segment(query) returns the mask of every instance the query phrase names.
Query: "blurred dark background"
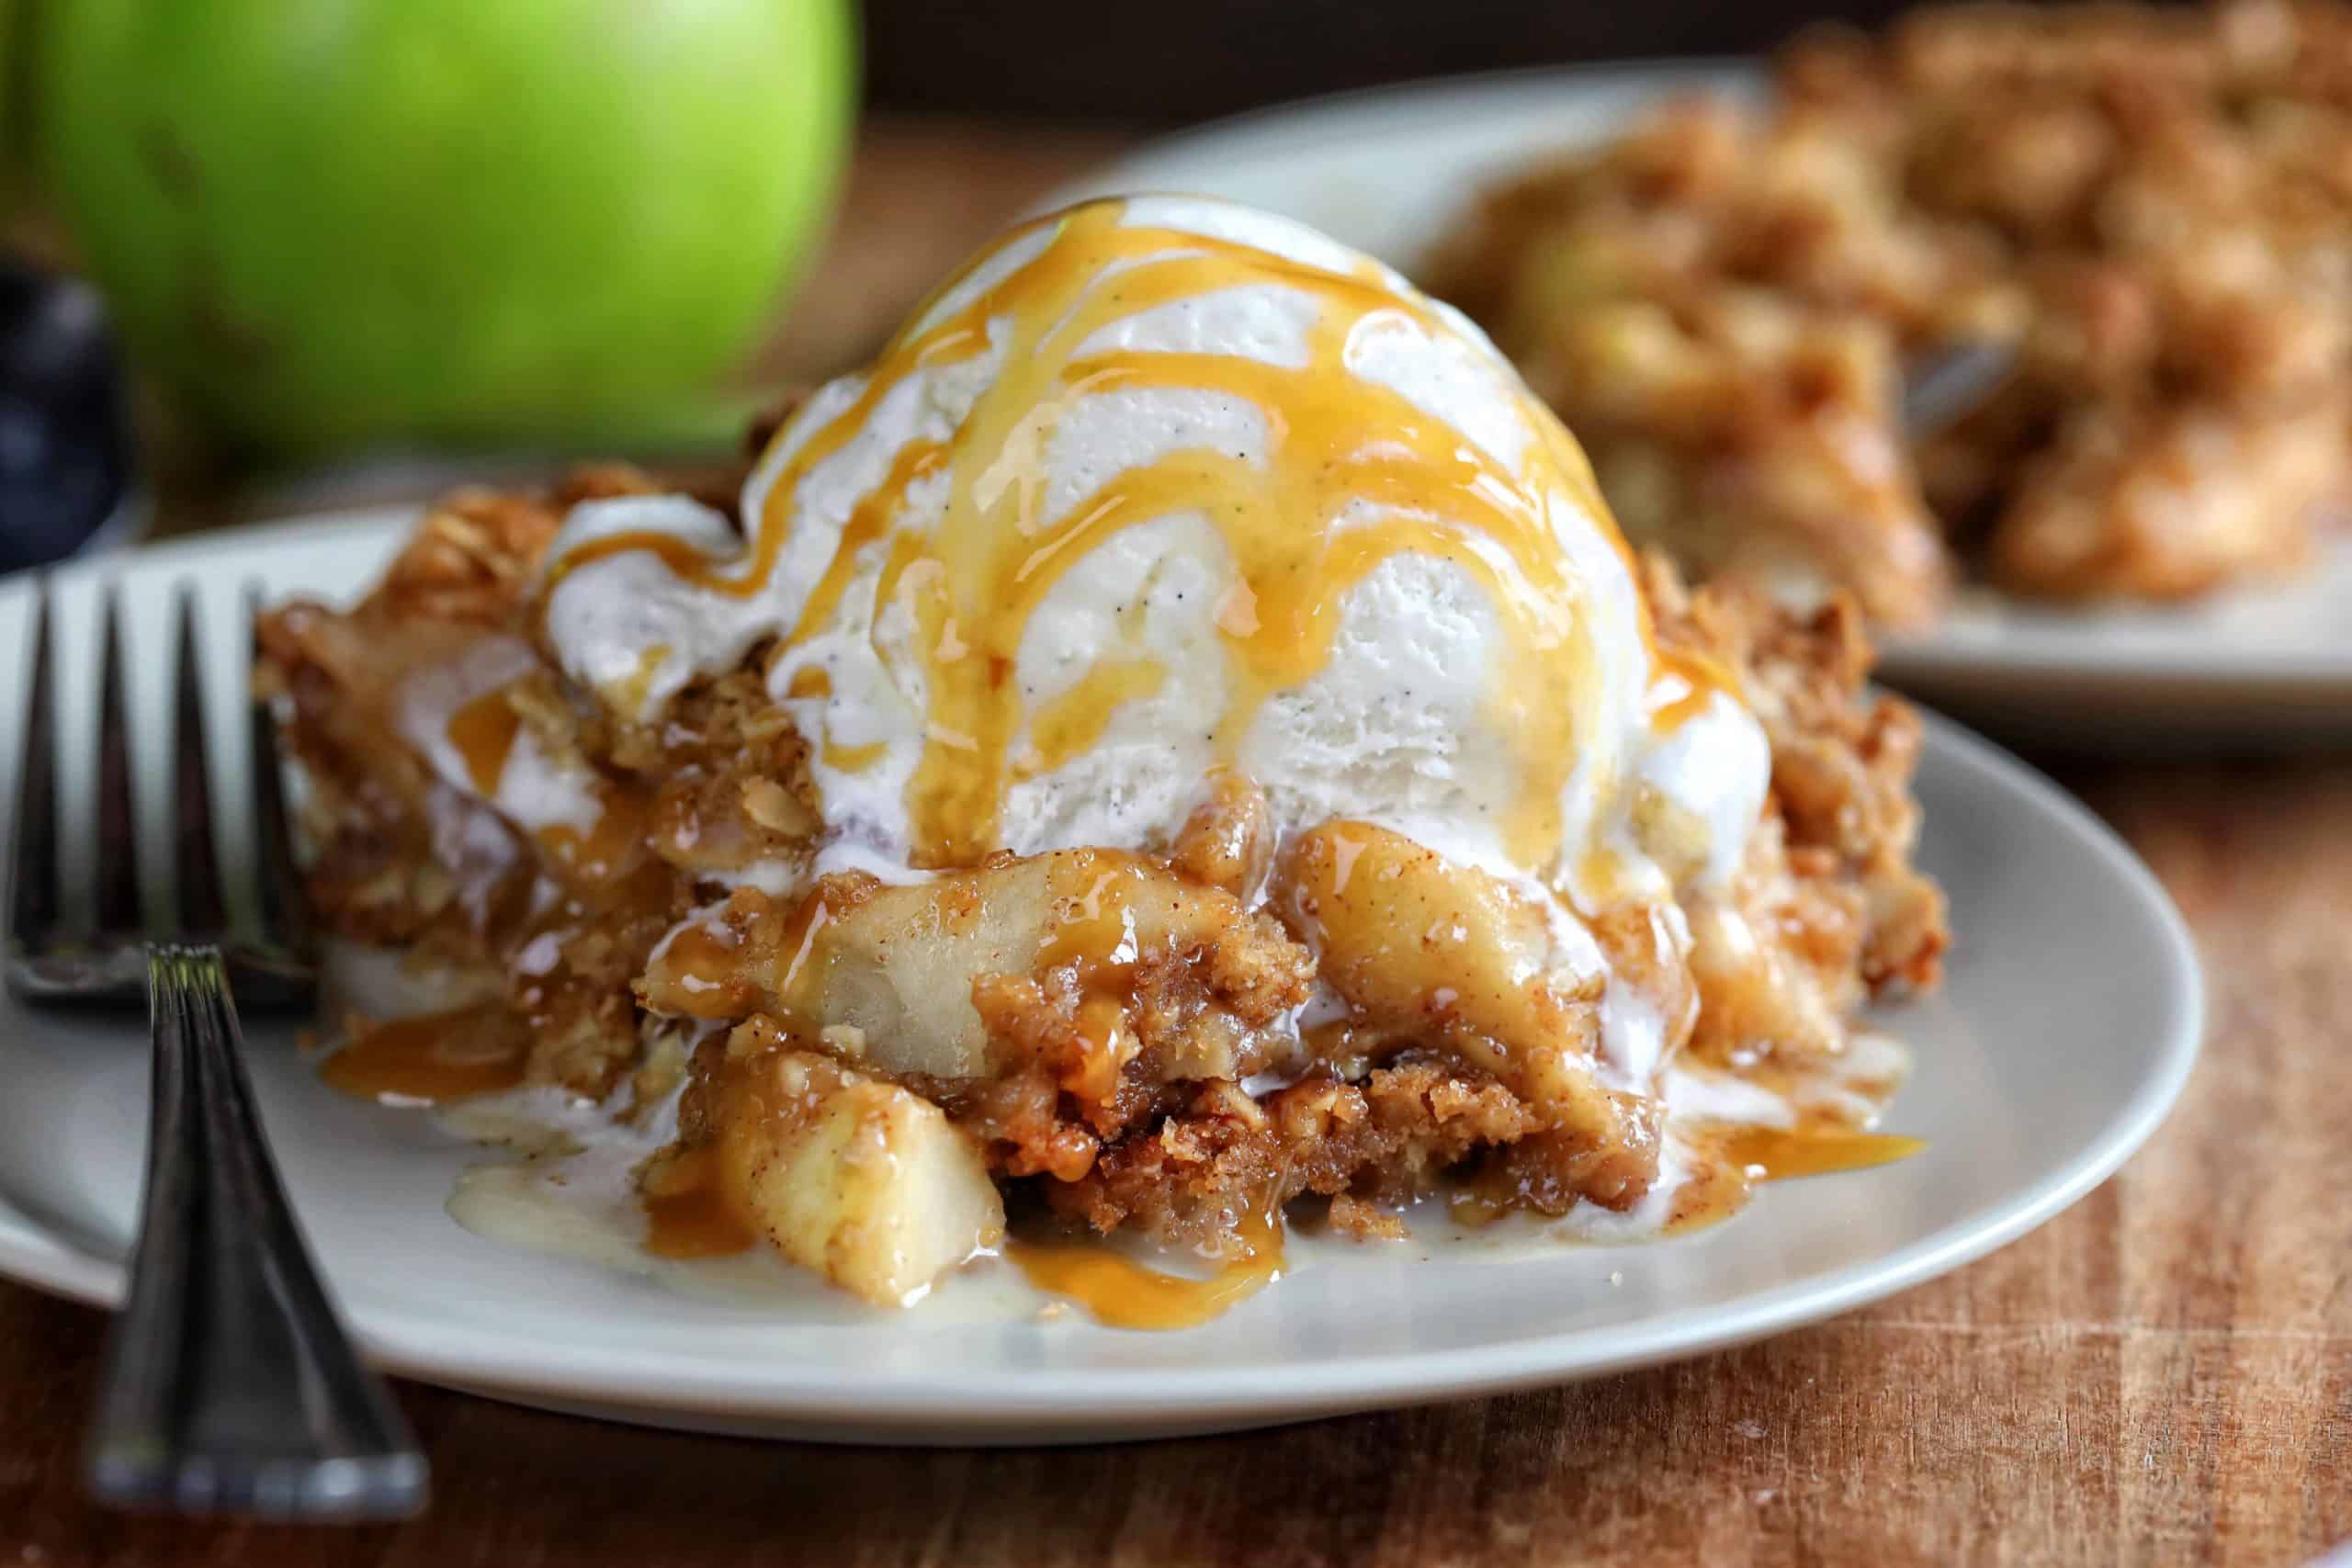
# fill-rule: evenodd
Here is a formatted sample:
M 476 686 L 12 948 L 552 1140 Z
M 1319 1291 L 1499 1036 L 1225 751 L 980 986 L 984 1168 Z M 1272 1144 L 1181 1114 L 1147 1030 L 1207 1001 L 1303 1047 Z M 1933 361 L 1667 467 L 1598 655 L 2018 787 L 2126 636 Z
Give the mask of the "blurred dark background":
M 1811 20 L 1883 21 L 1904 8 L 1888 1 L 1688 0 L 1668 5 L 1616 4 L 1595 0 L 1198 0 L 1172 7 L 1057 0 L 975 5 L 969 0 L 867 0 L 865 10 L 868 90 L 875 107 L 899 110 L 1012 113 L 1028 117 L 1180 122 L 1230 113 L 1298 96 L 1432 75 L 1576 61 L 1736 53 L 1769 49 Z

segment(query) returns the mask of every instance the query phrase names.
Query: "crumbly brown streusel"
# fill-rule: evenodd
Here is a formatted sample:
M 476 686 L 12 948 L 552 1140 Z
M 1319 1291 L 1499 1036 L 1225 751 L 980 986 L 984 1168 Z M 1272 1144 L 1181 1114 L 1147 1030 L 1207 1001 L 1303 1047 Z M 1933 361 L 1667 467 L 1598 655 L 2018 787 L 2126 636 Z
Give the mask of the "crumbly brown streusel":
M 1619 144 L 1540 170 L 1492 196 L 1433 268 L 1432 288 L 1480 318 L 1584 440 L 1620 521 L 1702 571 L 1741 567 L 1799 592 L 1842 585 L 1883 623 L 1917 625 L 1939 611 L 1957 556 L 2010 592 L 2052 597 L 2178 599 L 2302 562 L 2352 477 L 2352 10 L 2332 1 L 2236 0 L 2200 9 L 2122 6 L 1944 7 L 1916 13 L 1882 37 L 1815 32 L 1778 62 L 1774 107 L 1758 116 L 1713 101 L 1671 105 Z M 1912 440 L 1897 424 L 1896 387 L 1908 367 L 1973 340 L 2006 345 L 2015 367 L 1987 400 L 1953 424 Z

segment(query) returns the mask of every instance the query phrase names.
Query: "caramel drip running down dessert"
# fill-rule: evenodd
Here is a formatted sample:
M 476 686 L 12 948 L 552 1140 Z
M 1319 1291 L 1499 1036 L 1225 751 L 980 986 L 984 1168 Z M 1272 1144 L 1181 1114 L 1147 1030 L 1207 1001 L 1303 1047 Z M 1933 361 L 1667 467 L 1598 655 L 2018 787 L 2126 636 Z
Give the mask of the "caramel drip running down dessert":
M 1658 1234 L 1731 1213 L 1754 1181 L 1897 1158 L 1905 1145 L 1862 1132 L 1901 1071 L 1859 1049 L 1854 1020 L 1876 994 L 1932 984 L 1945 936 L 1939 896 L 1911 866 L 1916 719 L 1864 688 L 1868 654 L 1845 607 L 1797 618 L 1730 584 L 1690 591 L 1662 561 L 1629 555 L 1574 440 L 1469 321 L 1379 263 L 1283 219 L 1195 197 L 1138 197 L 1089 203 L 1012 230 L 922 305 L 867 369 L 816 390 L 767 437 L 728 513 L 628 472 L 599 469 L 557 502 L 455 502 L 358 611 L 300 607 L 265 628 L 321 803 L 316 899 L 343 933 L 479 965 L 504 997 L 496 1048 L 439 1045 L 408 1024 L 369 1032 L 327 1069 L 346 1088 L 430 1101 L 498 1087 L 561 1088 L 621 1130 L 590 1166 L 632 1176 L 629 1246 L 672 1259 L 766 1248 L 872 1303 L 907 1304 L 976 1258 L 1125 1327 L 1202 1323 L 1300 1264 L 1288 1207 L 1370 1244 L 1422 1200 L 1529 1214 L 1567 1237 Z

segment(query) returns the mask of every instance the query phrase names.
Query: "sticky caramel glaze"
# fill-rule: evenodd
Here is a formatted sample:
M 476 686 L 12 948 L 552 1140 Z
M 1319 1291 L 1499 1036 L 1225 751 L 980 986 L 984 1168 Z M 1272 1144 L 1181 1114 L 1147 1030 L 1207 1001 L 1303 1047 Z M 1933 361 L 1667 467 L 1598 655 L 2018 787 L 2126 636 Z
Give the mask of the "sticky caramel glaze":
M 647 999 L 659 1009 L 718 1021 L 753 1016 L 783 1036 L 817 1048 L 828 1024 L 857 1021 L 831 990 L 835 969 L 843 961 L 844 920 L 870 898 L 882 897 L 897 906 L 883 919 L 941 933 L 983 927 L 997 931 L 989 960 L 1005 966 L 997 978 L 1062 973 L 1074 987 L 1080 1051 L 1057 1065 L 1064 1089 L 1087 1102 L 1109 1102 L 1143 1045 L 1134 1022 L 1138 965 L 1149 942 L 1160 956 L 1195 956 L 1224 926 L 1216 895 L 1189 889 L 1177 908 L 1168 907 L 1170 878 L 1159 863 L 1125 851 L 1087 850 L 1058 852 L 1045 863 L 1012 861 L 945 874 L 912 896 L 854 875 L 823 878 L 797 900 L 778 901 L 752 889 L 739 889 L 723 908 L 678 929 L 649 968 Z M 984 1071 L 977 1054 L 961 1071 L 964 1077 Z
M 484 693 L 462 705 L 450 716 L 446 728 L 447 737 L 458 752 L 477 792 L 486 797 L 495 796 L 520 727 L 520 713 L 508 700 L 504 686 Z
M 660 957 L 674 976 L 675 988 L 684 995 L 666 998 L 669 1008 L 704 1020 L 725 1021 L 740 1018 L 755 1010 L 763 994 L 748 961 L 741 934 L 727 924 L 698 920 L 681 927 L 669 937 Z
M 759 1239 L 755 1231 L 727 1201 L 720 1187 L 716 1149 L 706 1145 L 648 1168 L 639 1199 L 647 1222 L 646 1249 L 660 1256 L 681 1258 L 732 1255 L 750 1249 Z
M 322 1078 L 333 1088 L 359 1098 L 395 1103 L 440 1103 L 517 1087 L 523 1082 L 532 1037 L 527 1025 L 501 1005 L 486 1005 L 364 1025 L 322 1066 Z
M 854 747 L 840 746 L 829 739 L 820 750 L 820 756 L 824 764 L 843 773 L 862 772 L 880 761 L 887 749 L 886 742 L 874 742 Z
M 1238 1251 L 1212 1275 L 1199 1279 L 1157 1269 L 1088 1240 L 1007 1241 L 1002 1251 L 1036 1289 L 1074 1301 L 1099 1321 L 1113 1327 L 1159 1330 L 1186 1328 L 1208 1322 L 1281 1278 L 1284 1255 L 1284 1232 L 1279 1213 L 1267 1206 L 1248 1215 L 1234 1232 Z
M 537 829 L 532 834 L 568 884 L 593 889 L 615 884 L 635 869 L 644 858 L 655 796 L 641 782 L 617 780 L 600 772 L 593 787 L 599 808 L 597 819 L 585 830 L 561 824 Z M 521 715 L 509 697 L 509 687 L 498 687 L 460 705 L 447 721 L 444 733 L 462 760 L 474 790 L 486 800 L 495 797 L 521 729 Z
M 1740 1127 L 1725 1133 L 1720 1145 L 1724 1157 L 1742 1168 L 1752 1180 L 1773 1180 L 1867 1168 L 1908 1157 L 1925 1147 L 1924 1141 L 1914 1137 L 1858 1131 Z
M 1764 1182 L 1863 1169 L 1905 1158 L 1925 1147 L 1923 1140 L 1817 1122 L 1787 1129 L 1745 1125 L 1722 1125 L 1699 1128 L 1690 1136 L 1698 1162 L 1676 1194 L 1666 1234 L 1683 1234 L 1716 1224 L 1744 1208 L 1755 1186 Z
M 1266 696 L 1310 678 L 1328 659 L 1339 602 L 1382 562 L 1408 551 L 1447 559 L 1487 590 L 1514 644 L 1493 693 L 1500 732 L 1512 737 L 1521 784 L 1507 837 L 1523 864 L 1551 864 L 1560 849 L 1560 796 L 1599 703 L 1597 659 L 1559 544 L 1566 529 L 1591 526 L 1624 551 L 1575 441 L 1531 395 L 1520 400 L 1536 450 L 1532 481 L 1510 472 L 1453 428 L 1348 368 L 1350 343 L 1368 321 L 1402 316 L 1434 334 L 1453 329 L 1377 278 L 1306 267 L 1248 245 L 1158 227 L 1120 227 L 1125 204 L 1109 200 L 1041 220 L 1052 236 L 1034 258 L 934 323 L 917 321 L 884 350 L 857 398 L 800 442 L 768 489 L 747 561 L 710 559 L 673 536 L 622 531 L 583 545 L 553 566 L 551 581 L 601 557 L 648 550 L 698 590 L 742 598 L 765 591 L 786 545 L 799 482 L 864 430 L 880 401 L 916 372 L 969 362 L 989 351 L 989 323 L 1009 323 L 1001 370 L 951 444 L 911 443 L 849 519 L 831 561 L 784 645 L 788 649 L 831 618 L 860 553 L 888 535 L 916 480 L 946 470 L 950 495 L 935 534 L 895 540 L 877 588 L 877 604 L 904 600 L 921 626 L 929 737 L 907 794 L 918 867 L 969 865 L 992 849 L 1023 707 L 1011 673 L 1030 616 L 1065 570 L 1116 530 L 1180 511 L 1206 516 L 1225 538 L 1241 581 L 1219 625 L 1237 678 L 1214 737 L 1229 761 Z M 1260 409 L 1269 430 L 1264 464 L 1194 448 L 1121 474 L 1056 518 L 1042 515 L 1043 453 L 1057 419 L 1089 393 L 1155 387 L 1219 393 Z M 1221 355 L 1078 352 L 1099 331 L 1158 307 L 1246 284 L 1272 282 L 1306 295 L 1319 307 L 1303 368 Z M 1035 768 L 1099 737 L 1112 709 L 1150 684 L 1132 672 L 1080 683 L 1033 748 Z M 1411 513 L 1340 527 L 1343 509 L 1358 502 Z
M 1116 706 L 1125 701 L 1155 695 L 1165 682 L 1166 670 L 1155 660 L 1138 659 L 1102 660 L 1068 690 L 1043 706 L 1030 722 L 1029 753 L 1015 760 L 1012 776 L 1022 778 L 1051 772 L 1091 748 L 1100 739 Z
M 677 928 L 656 957 L 664 985 L 662 999 L 664 1009 L 707 1021 L 729 1021 L 764 1010 L 783 1032 L 814 1040 L 820 1028 L 817 1021 L 805 1015 L 810 997 L 821 988 L 822 965 L 831 960 L 820 940 L 827 926 L 873 890 L 865 879 L 832 876 L 786 908 L 755 889 L 738 889 L 719 919 L 699 919 Z
M 1864 1169 L 1906 1158 L 1927 1146 L 1923 1140 L 1816 1123 L 1792 1128 L 1719 1124 L 1701 1126 L 1689 1134 L 1694 1163 L 1674 1192 L 1662 1235 L 1687 1234 L 1725 1220 L 1745 1207 L 1756 1185 L 1770 1181 Z M 1473 1176 L 1449 1196 L 1449 1215 L 1457 1224 L 1479 1229 L 1522 1207 L 1508 1193 Z
M 1654 665 L 1658 677 L 1652 688 L 1649 719 L 1655 732 L 1669 733 L 1705 710 L 1718 691 L 1744 699 L 1743 686 L 1737 673 L 1715 660 L 1697 650 L 1659 647 L 1654 650 Z
M 584 832 L 563 824 L 546 828 L 535 834 L 570 885 L 601 887 L 618 882 L 642 863 L 647 850 L 647 827 L 654 801 L 641 784 L 620 784 L 607 779 L 600 781 L 596 793 L 600 809 L 596 821 Z
M 1057 902 L 1057 922 L 1034 967 L 1040 970 L 1069 965 L 1080 989 L 1076 1026 L 1084 1046 L 1080 1061 L 1065 1088 L 1089 1101 L 1107 1101 L 1115 1092 L 1121 1072 L 1141 1047 L 1128 1021 L 1128 1009 L 1134 998 L 1136 964 L 1140 953 L 1132 899 L 1144 873 L 1139 858 L 1114 852 L 1097 852 L 1076 864 L 1071 883 L 1084 882 L 1083 890 L 1065 894 Z
M 776 1114 L 767 1089 L 773 1077 L 763 1069 L 788 1043 L 768 1031 L 765 1043 L 741 1050 L 710 1040 L 700 1054 L 701 1079 L 689 1083 L 680 1107 L 680 1127 L 687 1135 L 639 1168 L 637 1200 L 646 1225 L 644 1247 L 658 1256 L 684 1258 L 727 1256 L 751 1250 L 764 1239 L 754 1209 L 730 1174 L 723 1144 L 727 1128 L 762 1125 Z
M 1596 1084 L 1589 1066 L 1598 1042 L 1601 976 L 1555 973 L 1548 917 L 1535 900 L 1479 871 L 1457 865 L 1402 835 L 1373 823 L 1334 819 L 1296 837 L 1286 852 L 1276 880 L 1285 889 L 1283 916 L 1319 953 L 1323 977 L 1352 1003 L 1358 1021 L 1442 1045 L 1505 1082 L 1548 1115 L 1613 1144 L 1630 1135 L 1623 1107 Z

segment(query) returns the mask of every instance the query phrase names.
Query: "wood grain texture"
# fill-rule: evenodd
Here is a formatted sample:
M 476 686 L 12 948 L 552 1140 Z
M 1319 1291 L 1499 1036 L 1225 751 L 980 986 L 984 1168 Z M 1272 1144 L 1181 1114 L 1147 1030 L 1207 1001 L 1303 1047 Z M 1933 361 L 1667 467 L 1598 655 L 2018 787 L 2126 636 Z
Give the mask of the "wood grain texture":
M 436 1506 L 413 1525 L 334 1532 L 109 1516 L 81 1503 L 74 1458 L 103 1325 L 95 1313 L 0 1285 L 0 1568 L 194 1562 L 253 1567 L 827 1562 L 1005 1568 L 1063 1564 L 1861 1563 L 2296 1563 L 2352 1534 L 2352 761 L 2236 767 L 2136 765 L 2061 774 L 2135 843 L 2181 902 L 2207 958 L 2213 1025 L 2205 1059 L 2175 1117 L 2120 1176 L 2039 1233 L 1956 1274 L 1853 1316 L 1736 1352 L 1564 1390 L 1234 1437 L 1095 1450 L 956 1452 L 837 1450 L 673 1436 L 549 1416 L 411 1385 L 400 1391 L 435 1465 Z M 1040 141 L 1033 156 L 968 156 L 935 128 L 893 129 L 892 175 L 870 157 L 827 276 L 812 292 L 848 344 L 879 330 L 942 265 L 1092 147 Z

